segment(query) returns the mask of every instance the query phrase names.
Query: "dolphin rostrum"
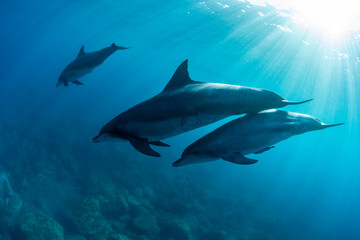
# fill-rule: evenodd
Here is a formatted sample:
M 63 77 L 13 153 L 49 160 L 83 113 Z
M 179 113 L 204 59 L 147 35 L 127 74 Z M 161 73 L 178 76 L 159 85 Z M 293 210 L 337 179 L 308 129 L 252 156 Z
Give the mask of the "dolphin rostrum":
M 273 92 L 267 90 L 224 84 L 201 82 L 194 81 L 190 79 L 188 71 L 188 60 L 185 60 L 178 68 L 164 89 L 161 93 L 135 106 L 120 114 L 109 122 L 100 130 L 99 135 L 93 138 L 94 143 L 107 139 L 120 139 L 127 140 L 139 151 L 144 154 L 156 157 L 161 156 L 148 145 L 169 146 L 159 141 L 167 138 L 204 126 L 233 115 L 237 115 L 247 113 L 255 113 L 267 109 L 278 108 L 293 104 L 298 104 L 306 102 L 311 100 L 299 102 L 292 102 L 285 100 L 281 97 Z
M 78 54 L 76 59 L 71 62 L 63 71 L 60 76 L 58 80 L 57 87 L 61 85 L 68 86 L 68 81 L 78 85 L 84 85 L 78 79 L 93 71 L 97 67 L 102 64 L 105 60 L 115 52 L 118 50 L 128 49 L 125 47 L 118 46 L 114 43 L 110 46 L 94 52 L 85 53 L 84 48 L 84 44 L 81 48 Z
M 172 164 L 175 167 L 191 164 L 213 161 L 220 159 L 238 164 L 252 164 L 258 161 L 244 156 L 252 153 L 259 154 L 274 148 L 274 144 L 296 135 L 311 131 L 319 130 L 331 127 L 342 125 L 344 123 L 328 125 L 311 116 L 302 114 L 277 110 L 268 110 L 261 112 L 247 115 L 234 120 L 222 126 L 201 138 L 186 148 L 183 153 L 181 158 Z

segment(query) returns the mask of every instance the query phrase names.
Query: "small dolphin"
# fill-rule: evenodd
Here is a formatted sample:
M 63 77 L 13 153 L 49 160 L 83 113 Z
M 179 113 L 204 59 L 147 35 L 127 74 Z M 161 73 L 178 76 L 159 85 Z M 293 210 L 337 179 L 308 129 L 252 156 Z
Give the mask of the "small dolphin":
M 84 85 L 78 79 L 93 71 L 97 67 L 102 64 L 105 60 L 115 52 L 118 50 L 128 49 L 125 47 L 118 46 L 114 43 L 109 47 L 104 48 L 94 52 L 85 53 L 84 48 L 84 44 L 81 48 L 78 54 L 76 59 L 69 64 L 63 71 L 60 76 L 58 80 L 57 87 L 61 85 L 68 86 L 68 81 L 78 85 Z
M 278 110 L 269 110 L 258 113 L 247 115 L 234 120 L 224 125 L 196 141 L 185 149 L 181 158 L 172 164 L 175 167 L 191 164 L 213 161 L 220 159 L 238 164 L 252 164 L 259 161 L 244 156 L 252 153 L 259 154 L 274 148 L 272 145 L 296 135 L 311 131 L 319 130 L 331 127 L 342 125 L 343 123 L 329 125 L 324 123 L 313 117 L 308 115 Z
M 185 60 L 178 68 L 164 89 L 161 93 L 131 108 L 114 118 L 101 129 L 99 135 L 93 138 L 93 142 L 97 142 L 108 139 L 120 139 L 127 140 L 139 151 L 144 154 L 156 157 L 160 157 L 160 154 L 151 149 L 149 144 L 161 146 L 169 146 L 159 141 L 203 126 L 204 126 L 233 115 L 238 115 L 246 113 L 255 113 L 267 109 L 278 108 L 293 104 L 298 104 L 306 102 L 311 100 L 299 102 L 292 102 L 285 100 L 281 97 L 273 92 L 267 90 L 224 84 L 201 82 L 194 81 L 190 79 L 188 71 L 188 60 Z

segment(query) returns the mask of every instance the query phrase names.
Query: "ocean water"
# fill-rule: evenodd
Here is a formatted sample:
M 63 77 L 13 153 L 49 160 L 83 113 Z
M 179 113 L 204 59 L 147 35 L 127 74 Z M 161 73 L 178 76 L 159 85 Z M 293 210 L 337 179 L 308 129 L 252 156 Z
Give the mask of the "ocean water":
M 359 217 L 360 213 L 359 112 L 359 34 L 354 32 L 341 39 L 330 39 L 297 22 L 271 5 L 256 5 L 250 2 L 230 0 L 206 1 L 154 1 L 78 0 L 28 1 L 1 1 L 0 8 L 0 114 L 0 239 L 190 239 L 263 240 L 296 239 L 360 239 Z M 95 144 L 91 142 L 102 126 L 118 114 L 136 104 L 153 96 L 162 90 L 180 63 L 189 58 L 189 73 L 193 80 L 233 84 L 269 89 L 290 100 L 302 100 L 314 98 L 313 102 L 284 108 L 284 110 L 310 114 L 329 124 L 344 122 L 343 126 L 297 136 L 277 144 L 275 148 L 256 157 L 260 162 L 249 166 L 237 165 L 222 161 L 172 168 L 171 163 L 178 159 L 187 146 L 202 136 L 235 117 L 165 140 L 172 148 L 155 148 L 162 154 L 162 158 L 154 158 L 140 154 L 127 143 L 112 142 Z M 84 43 L 86 51 L 95 51 L 114 43 L 131 49 L 116 52 L 90 74 L 81 79 L 85 86 L 55 87 L 58 77 L 66 65 L 74 59 Z

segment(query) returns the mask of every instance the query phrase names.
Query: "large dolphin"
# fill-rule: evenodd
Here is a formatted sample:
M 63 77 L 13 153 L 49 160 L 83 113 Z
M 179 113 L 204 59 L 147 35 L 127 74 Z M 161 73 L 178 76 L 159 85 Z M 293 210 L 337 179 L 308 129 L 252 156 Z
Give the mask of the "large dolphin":
M 328 125 L 323 123 L 314 117 L 308 115 L 278 110 L 268 110 L 259 113 L 247 115 L 234 120 L 222 126 L 198 140 L 186 148 L 183 153 L 181 158 L 172 164 L 175 167 L 191 164 L 213 161 L 220 159 L 238 164 L 252 164 L 258 161 L 244 156 L 252 153 L 257 154 L 267 151 L 275 147 L 272 145 L 296 135 L 311 131 L 319 130 L 340 125 L 344 123 Z
M 63 71 L 60 76 L 58 80 L 57 87 L 61 85 L 68 86 L 68 81 L 78 85 L 84 85 L 78 79 L 91 72 L 97 67 L 102 64 L 105 60 L 115 52 L 118 50 L 128 49 L 125 47 L 118 46 L 114 43 L 109 47 L 104 48 L 94 52 L 85 53 L 84 48 L 84 44 L 81 48 L 78 54 L 76 59 L 71 62 Z
M 200 82 L 194 81 L 190 79 L 188 71 L 188 60 L 185 60 L 178 68 L 164 89 L 161 93 L 133 107 L 122 113 L 110 121 L 100 130 L 99 135 L 93 138 L 94 143 L 107 139 L 120 139 L 127 140 L 139 151 L 144 154 L 156 157 L 160 157 L 160 154 L 151 149 L 149 144 L 161 146 L 169 146 L 159 141 L 218 121 L 232 115 L 237 115 L 247 113 L 255 113 L 267 109 L 278 108 L 293 104 L 298 104 L 306 102 L 311 100 L 299 102 L 292 102 L 285 100 L 281 97 L 273 92 L 267 90 L 224 84 Z

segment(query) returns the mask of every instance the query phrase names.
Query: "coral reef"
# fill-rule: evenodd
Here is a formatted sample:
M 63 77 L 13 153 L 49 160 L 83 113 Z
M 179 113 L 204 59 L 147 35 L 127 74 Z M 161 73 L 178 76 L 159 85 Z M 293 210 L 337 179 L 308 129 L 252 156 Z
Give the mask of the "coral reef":
M 0 175 L 0 212 L 12 216 L 16 214 L 20 209 L 22 205 L 22 201 L 19 195 L 13 191 L 9 181 L 9 176 L 6 172 L 1 172 Z
M 0 239 L 11 239 L 8 235 L 8 229 L 15 225 L 15 220 L 18 214 L 22 207 L 23 202 L 18 193 L 14 192 L 10 183 L 9 178 L 9 174 L 3 171 L 0 174 Z
M 16 233 L 17 236 L 21 236 L 22 239 L 29 240 L 64 240 L 64 232 L 63 227 L 52 218 L 42 213 L 38 212 L 34 210 L 27 210 L 21 213 L 19 224 L 19 228 L 18 233 Z
M 140 213 L 132 220 L 132 224 L 139 232 L 143 232 L 146 235 L 152 234 L 156 235 L 158 233 L 159 229 L 155 215 L 148 210 L 144 208 L 142 208 L 138 210 L 140 210 Z
M 65 217 L 74 225 L 76 229 L 80 234 L 87 235 L 98 235 L 96 234 L 106 235 L 110 231 L 110 227 L 106 220 L 102 215 L 100 209 L 100 205 L 98 200 L 91 198 L 89 199 L 85 199 L 82 201 L 68 200 L 66 204 L 65 211 Z
M 3 134 L 4 144 L 0 153 L 0 158 L 13 160 L 1 162 L 0 181 L 0 238 L 6 240 L 45 240 L 49 239 L 82 240 L 198 240 L 207 239 L 228 240 L 271 239 L 272 225 L 286 226 L 286 222 L 281 222 L 270 215 L 259 226 L 259 221 L 243 217 L 253 214 L 252 206 L 257 199 L 243 197 L 239 199 L 220 196 L 208 190 L 208 186 L 197 179 L 196 183 L 181 171 L 172 172 L 171 168 L 165 171 L 158 170 L 168 167 L 168 162 L 157 162 L 139 158 L 113 145 L 89 145 L 80 141 L 88 132 L 75 122 L 63 122 L 62 130 L 50 128 L 40 134 L 35 134 L 40 129 L 32 129 L 27 139 L 22 136 L 26 133 L 19 132 L 10 122 L 7 128 L 11 130 Z M 71 124 L 77 126 L 79 132 L 73 133 Z M 22 128 L 30 128 L 29 123 L 24 121 Z M 128 156 L 120 159 L 113 156 Z M 68 140 L 62 143 L 61 138 Z M 58 136 L 54 140 L 51 136 Z
M 84 236 L 80 235 L 69 235 L 71 236 L 67 236 L 66 239 L 67 240 L 86 240 L 86 238 Z

